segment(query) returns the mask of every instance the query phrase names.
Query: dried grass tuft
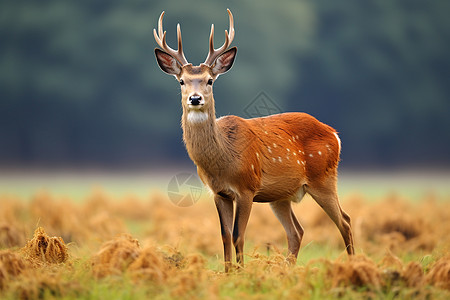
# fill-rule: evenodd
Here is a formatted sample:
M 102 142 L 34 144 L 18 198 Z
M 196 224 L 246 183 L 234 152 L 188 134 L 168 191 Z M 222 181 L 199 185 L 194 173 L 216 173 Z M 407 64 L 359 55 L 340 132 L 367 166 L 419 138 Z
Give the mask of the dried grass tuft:
M 117 275 L 125 271 L 131 263 L 132 263 L 137 259 L 141 252 L 138 240 L 134 239 L 128 234 L 122 234 L 102 245 L 100 250 L 92 259 L 92 267 L 95 276 L 101 278 L 110 275 Z
M 392 217 L 383 221 L 380 227 L 380 231 L 385 234 L 395 232 L 401 234 L 406 240 L 410 240 L 419 236 L 423 233 L 426 227 L 424 224 L 423 220 L 415 218 L 412 216 L 408 216 L 401 215 L 399 216 Z
M 9 250 L 0 251 L 0 289 L 3 289 L 6 285 L 6 281 L 12 277 L 17 276 L 25 271 L 29 266 L 28 262 L 24 260 L 21 256 L 16 253 Z
M 202 255 L 198 254 L 190 254 L 185 259 L 185 266 L 182 270 L 177 270 L 176 275 L 170 278 L 171 283 L 174 287 L 171 292 L 171 295 L 176 298 L 183 298 L 189 295 L 188 298 L 195 298 L 194 295 L 198 295 L 198 291 L 200 291 L 202 286 L 207 280 L 209 273 L 205 267 L 206 261 Z
M 127 272 L 133 280 L 150 280 L 159 283 L 165 282 L 169 277 L 172 270 L 181 267 L 184 263 L 184 258 L 179 252 L 175 252 L 170 255 L 165 255 L 152 245 L 141 249 L 138 241 L 127 234 L 122 234 L 114 239 L 103 244 L 100 250 L 92 259 L 93 272 L 96 277 L 100 278 L 111 275 L 118 275 Z
M 68 249 L 66 245 L 61 237 L 49 237 L 45 231 L 42 227 L 38 227 L 34 233 L 33 239 L 27 242 L 26 246 L 22 250 L 26 257 L 30 259 L 35 262 L 52 263 L 63 263 L 69 258 Z
M 170 247 L 171 248 L 165 247 L 166 248 L 164 252 L 164 258 L 165 262 L 169 264 L 171 266 L 179 269 L 185 267 L 187 262 L 186 263 L 186 259 L 180 252 L 174 248 Z
M 7 271 L 6 273 L 6 268 L 4 266 L 3 262 L 0 262 L 0 290 L 1 290 L 5 287 L 6 283 L 6 282 L 8 278 L 9 277 Z
M 129 265 L 128 270 L 133 279 L 146 279 L 158 282 L 159 283 L 164 282 L 169 277 L 170 265 L 168 265 L 165 259 L 162 254 L 157 251 L 154 247 L 149 246 L 143 249 L 138 257 Z
M 445 289 L 450 290 L 450 256 L 448 255 L 434 263 L 426 277 L 427 282 L 432 285 L 436 286 L 436 287 Z
M 21 245 L 25 242 L 25 236 L 24 231 L 19 229 L 18 227 L 11 224 L 5 223 L 1 224 L 0 225 L 0 248 L 4 247 L 7 248 L 13 247 Z
M 60 280 L 64 273 L 64 269 L 60 269 L 56 272 L 50 272 L 46 269 L 34 269 L 24 276 L 20 276 L 16 281 L 12 282 L 9 288 L 13 293 L 15 299 L 21 299 L 25 300 L 32 299 L 60 299 L 71 294 L 75 296 L 69 297 L 70 299 L 79 297 L 76 296 L 83 291 L 84 287 L 75 281 Z
M 380 267 L 384 268 L 385 269 L 394 269 L 400 271 L 402 270 L 403 266 L 403 265 L 402 261 L 389 250 L 387 250 L 387 251 L 380 263 Z
M 410 287 L 418 287 L 422 285 L 424 281 L 424 273 L 422 267 L 419 263 L 415 262 L 410 262 L 405 266 L 400 259 L 396 256 L 390 251 L 387 251 L 384 257 L 380 263 L 380 267 L 383 271 L 383 277 L 386 283 L 390 283 L 392 285 L 398 282 L 402 282 L 405 286 Z
M 383 284 L 383 279 L 380 271 L 376 264 L 366 256 L 358 255 L 345 262 L 336 261 L 329 263 L 327 272 L 331 279 L 333 288 L 344 286 L 365 287 L 379 289 Z
M 419 263 L 415 262 L 411 262 L 407 264 L 402 273 L 402 278 L 406 285 L 406 286 L 411 287 L 419 287 L 423 285 L 424 281 L 424 273 L 422 267 Z
M 282 254 L 280 250 L 275 247 L 273 247 L 275 253 L 268 256 L 257 253 L 255 248 L 255 252 L 251 254 L 252 259 L 247 265 L 244 271 L 255 276 L 260 273 L 262 274 L 265 273 L 271 274 L 276 276 L 280 275 L 284 275 L 288 273 L 290 268 L 289 258 L 287 258 Z

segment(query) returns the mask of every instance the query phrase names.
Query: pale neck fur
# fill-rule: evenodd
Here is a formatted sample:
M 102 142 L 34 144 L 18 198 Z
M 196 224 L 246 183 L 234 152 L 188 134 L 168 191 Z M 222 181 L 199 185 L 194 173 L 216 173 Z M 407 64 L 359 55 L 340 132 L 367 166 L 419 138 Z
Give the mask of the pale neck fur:
M 231 163 L 230 146 L 216 122 L 215 111 L 213 105 L 211 108 L 205 111 L 208 117 L 205 121 L 197 123 L 190 122 L 188 119 L 188 110 L 183 107 L 182 125 L 183 133 L 183 138 L 189 155 L 195 164 L 207 172 L 211 173 L 219 171 Z

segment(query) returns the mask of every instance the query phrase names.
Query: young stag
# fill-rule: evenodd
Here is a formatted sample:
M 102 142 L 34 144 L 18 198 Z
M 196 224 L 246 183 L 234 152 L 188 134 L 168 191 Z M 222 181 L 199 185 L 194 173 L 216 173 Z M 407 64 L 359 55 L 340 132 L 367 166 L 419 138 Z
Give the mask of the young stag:
M 273 211 L 285 229 L 287 236 L 289 253 L 288 260 L 295 263 L 304 231 L 293 212 L 290 202 L 299 202 L 306 193 L 310 194 L 324 210 L 337 226 L 343 238 L 348 254 L 354 254 L 352 233 L 349 216 L 341 209 L 338 199 L 337 188 L 337 169 L 341 147 L 339 137 L 334 129 L 305 113 L 284 113 L 261 118 L 245 119 L 231 115 L 216 119 L 212 87 L 218 76 L 226 72 L 232 67 L 237 51 L 236 47 L 228 48 L 233 40 L 235 33 L 232 14 L 228 9 L 229 21 L 229 31 L 225 30 L 225 43 L 216 50 L 213 43 L 214 29 L 212 25 L 209 41 L 209 53 L 204 63 L 194 66 L 187 61 L 183 53 L 180 26 L 177 26 L 178 51 L 168 47 L 162 24 L 164 11 L 159 18 L 158 31 L 153 31 L 156 42 L 163 50 L 156 48 L 155 53 L 159 67 L 165 72 L 176 77 L 181 87 L 183 113 L 182 118 L 183 137 L 189 156 L 196 165 L 199 177 L 212 190 L 220 221 L 224 249 L 225 271 L 230 270 L 232 254 L 232 242 L 235 247 L 237 263 L 243 265 L 244 236 L 253 202 L 269 202 Z M 234 204 L 236 208 L 233 216 Z

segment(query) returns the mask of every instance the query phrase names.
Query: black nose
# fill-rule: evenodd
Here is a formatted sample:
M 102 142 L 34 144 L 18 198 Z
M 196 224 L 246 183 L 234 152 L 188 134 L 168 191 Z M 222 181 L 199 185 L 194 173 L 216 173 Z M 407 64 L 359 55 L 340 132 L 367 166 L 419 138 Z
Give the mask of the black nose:
M 191 105 L 198 105 L 200 104 L 201 96 L 195 95 L 191 96 L 189 98 L 190 102 L 191 100 Z

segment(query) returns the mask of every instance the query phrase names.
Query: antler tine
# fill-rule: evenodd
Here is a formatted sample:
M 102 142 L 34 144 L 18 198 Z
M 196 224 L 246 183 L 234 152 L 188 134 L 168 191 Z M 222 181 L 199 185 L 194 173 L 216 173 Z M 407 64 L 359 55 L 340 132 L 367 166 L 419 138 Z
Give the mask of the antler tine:
M 224 52 L 232 42 L 234 38 L 235 33 L 234 26 L 234 21 L 233 16 L 230 10 L 228 8 L 227 10 L 229 17 L 229 31 L 225 30 L 225 41 L 223 45 L 217 49 L 214 49 L 214 25 L 211 26 L 211 30 L 209 42 L 209 52 L 204 64 L 208 65 L 212 65 L 218 56 Z
M 163 31 L 163 23 L 162 23 L 164 15 L 165 15 L 165 11 L 163 11 L 160 16 L 159 20 L 158 21 L 158 29 L 159 35 L 161 38 L 164 32 Z
M 229 17 L 229 21 L 230 25 L 229 30 L 230 40 L 230 44 L 231 44 L 234 38 L 235 33 L 234 26 L 234 19 L 232 14 L 230 10 L 228 8 L 227 10 Z
M 176 51 L 167 45 L 166 40 L 166 31 L 163 31 L 163 25 L 162 23 L 165 12 L 163 11 L 160 16 L 158 23 L 158 35 L 156 29 L 153 29 L 153 32 L 155 40 L 161 48 L 169 54 L 173 56 L 182 66 L 183 66 L 189 63 L 188 62 L 185 57 L 183 52 L 180 26 L 178 23 L 177 28 L 177 35 L 178 47 L 177 51 Z
M 209 53 L 215 52 L 214 51 L 214 24 L 212 24 L 211 27 L 211 29 L 209 41 Z M 208 58 L 207 59 L 208 61 Z
M 178 52 L 180 52 L 183 56 L 184 60 L 187 60 L 184 57 L 183 49 L 182 45 L 182 41 L 181 34 L 180 24 L 178 22 L 177 27 L 177 36 L 178 48 Z

